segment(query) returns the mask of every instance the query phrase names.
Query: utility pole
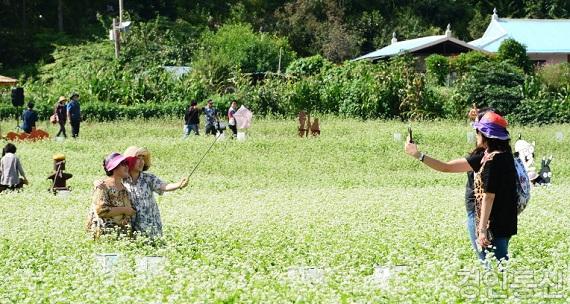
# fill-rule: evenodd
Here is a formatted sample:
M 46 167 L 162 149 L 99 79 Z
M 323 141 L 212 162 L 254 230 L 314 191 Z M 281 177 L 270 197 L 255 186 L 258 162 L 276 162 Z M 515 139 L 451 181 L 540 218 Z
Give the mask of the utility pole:
M 117 23 L 117 19 L 115 18 L 113 18 L 113 30 L 112 28 L 114 41 L 115 51 L 115 58 L 119 59 L 120 47 L 120 35 L 119 26 Z
M 282 73 L 281 72 L 281 64 L 282 52 L 282 48 L 280 48 L 279 51 L 278 69 L 278 74 Z
M 64 30 L 63 10 L 63 0 L 59 0 L 58 3 L 58 10 L 57 8 L 58 14 L 58 28 L 59 32 L 63 32 Z
M 123 19 L 123 0 L 119 0 L 119 24 L 123 25 L 122 24 Z

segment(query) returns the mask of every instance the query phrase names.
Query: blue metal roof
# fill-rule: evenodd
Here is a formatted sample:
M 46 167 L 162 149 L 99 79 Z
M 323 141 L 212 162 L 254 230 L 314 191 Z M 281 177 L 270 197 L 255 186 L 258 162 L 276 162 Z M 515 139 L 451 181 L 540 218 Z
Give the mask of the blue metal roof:
M 463 41 L 457 39 L 453 37 L 445 35 L 435 35 L 408 40 L 395 42 L 383 48 L 364 55 L 359 57 L 353 60 L 359 60 L 366 59 L 370 60 L 387 57 L 393 56 L 404 53 L 417 51 L 443 42 L 450 41 L 470 49 L 477 50 L 480 49 Z
M 469 42 L 469 44 L 479 47 L 490 52 L 497 52 L 499 47 L 503 40 L 511 38 L 523 44 L 527 47 L 527 53 L 570 53 L 570 19 L 518 19 L 498 18 L 492 20 L 482 38 Z

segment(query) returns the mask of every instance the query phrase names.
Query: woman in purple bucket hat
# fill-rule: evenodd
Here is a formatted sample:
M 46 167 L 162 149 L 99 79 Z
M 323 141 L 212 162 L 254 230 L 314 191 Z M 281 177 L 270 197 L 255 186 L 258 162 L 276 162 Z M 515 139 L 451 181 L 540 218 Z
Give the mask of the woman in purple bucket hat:
M 481 139 L 482 145 L 486 149 L 482 161 L 482 167 L 475 178 L 476 216 L 478 243 L 485 253 L 492 252 L 497 260 L 508 260 L 508 247 L 511 236 L 517 234 L 517 194 L 516 185 L 517 175 L 512 150 L 510 144 L 510 135 L 507 129 L 508 123 L 503 117 L 493 112 L 488 112 L 479 120 L 472 125 L 477 132 L 477 137 Z
M 492 250 L 497 259 L 507 259 L 508 245 L 511 236 L 516 234 L 516 201 L 514 197 L 516 172 L 509 142 L 510 137 L 506 128 L 507 122 L 491 108 L 478 110 L 473 126 L 477 133 L 476 147 L 468 156 L 445 162 L 438 160 L 419 151 L 417 145 L 408 141 L 405 145 L 405 152 L 419 160 L 434 170 L 453 173 L 468 172 L 468 178 L 465 196 L 465 203 L 467 214 L 467 227 L 472 246 L 480 260 L 485 260 L 488 252 Z M 480 224 L 486 222 L 487 226 Z M 482 216 L 486 217 L 481 221 Z

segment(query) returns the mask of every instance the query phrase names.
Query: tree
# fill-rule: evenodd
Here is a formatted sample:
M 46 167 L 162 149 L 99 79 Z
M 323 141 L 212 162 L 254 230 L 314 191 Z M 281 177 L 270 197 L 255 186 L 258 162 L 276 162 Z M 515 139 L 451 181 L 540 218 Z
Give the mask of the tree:
M 204 81 L 214 88 L 223 89 L 235 72 L 251 73 L 260 72 L 277 71 L 281 52 L 281 68 L 286 69 L 289 63 L 295 58 L 295 54 L 291 49 L 286 39 L 263 33 L 254 32 L 249 24 L 228 24 L 223 26 L 216 32 L 206 32 L 201 39 L 202 48 L 193 57 L 192 64 L 194 71 Z
M 520 43 L 513 39 L 505 39 L 501 44 L 498 50 L 497 60 L 498 60 L 510 63 L 522 69 L 526 73 L 530 73 L 532 70 L 532 66 L 526 52 L 526 46 Z
M 499 112 L 504 115 L 511 113 L 521 102 L 523 98 L 522 91 L 522 86 L 524 83 L 524 79 L 522 71 L 513 65 L 503 61 L 499 62 L 483 62 L 473 68 L 461 83 L 458 85 L 455 98 L 458 115 L 474 103 L 479 107 L 493 107 Z
M 438 85 L 443 85 L 449 73 L 449 62 L 448 58 L 442 55 L 436 54 L 432 54 L 425 59 L 427 74 L 430 79 L 434 81 Z

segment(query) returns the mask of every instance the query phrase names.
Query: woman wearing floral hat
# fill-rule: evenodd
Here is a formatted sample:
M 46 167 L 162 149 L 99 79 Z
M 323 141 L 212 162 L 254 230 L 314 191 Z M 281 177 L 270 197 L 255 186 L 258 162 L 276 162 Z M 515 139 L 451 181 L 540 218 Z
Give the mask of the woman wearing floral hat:
M 107 178 L 102 181 L 104 187 L 96 187 L 93 196 L 92 204 L 87 221 L 87 230 L 93 234 L 93 238 L 96 239 L 102 235 L 111 233 L 116 231 L 120 233 L 127 234 L 131 234 L 131 219 L 135 215 L 135 211 L 132 207 L 131 201 L 127 190 L 123 184 L 123 179 L 128 178 L 128 174 L 129 161 L 133 161 L 134 159 L 126 157 L 118 153 L 112 153 L 105 158 L 103 165 Z

